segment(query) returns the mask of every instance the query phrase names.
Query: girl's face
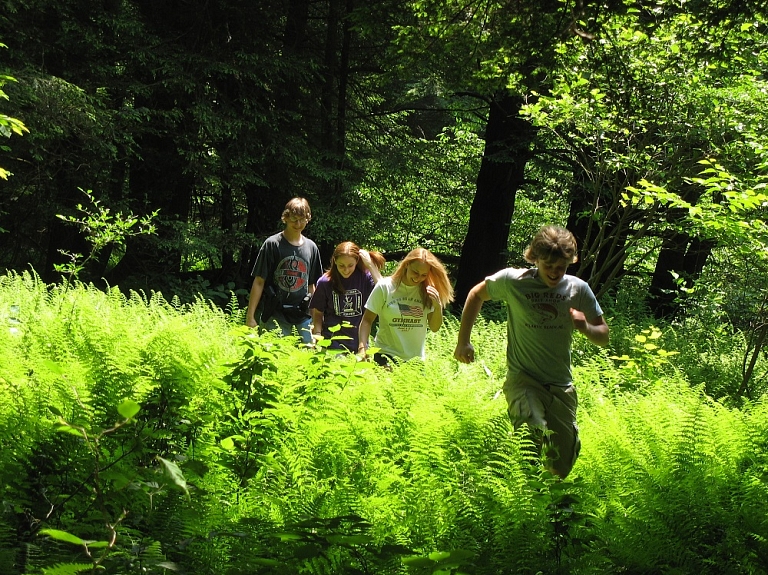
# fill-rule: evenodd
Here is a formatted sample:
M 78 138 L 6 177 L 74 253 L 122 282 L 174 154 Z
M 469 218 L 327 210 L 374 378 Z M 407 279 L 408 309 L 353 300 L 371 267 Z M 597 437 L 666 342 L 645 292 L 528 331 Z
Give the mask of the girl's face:
M 350 277 L 354 271 L 357 265 L 357 259 L 352 256 L 348 255 L 341 255 L 335 258 L 335 265 L 338 271 L 341 275 L 345 279 Z
M 540 279 L 549 287 L 555 287 L 562 279 L 569 264 L 568 260 L 564 258 L 556 258 L 551 260 L 539 260 L 536 262 L 539 272 Z
M 431 268 L 431 267 L 428 263 L 421 261 L 415 261 L 409 264 L 402 280 L 405 285 L 412 286 L 416 285 L 426 280 Z

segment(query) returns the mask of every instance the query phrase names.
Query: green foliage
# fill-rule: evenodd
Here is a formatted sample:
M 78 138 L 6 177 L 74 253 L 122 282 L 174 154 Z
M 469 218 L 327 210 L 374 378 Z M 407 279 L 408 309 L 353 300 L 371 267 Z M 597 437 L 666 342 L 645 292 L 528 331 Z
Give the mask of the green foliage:
M 28 131 L 23 122 L 17 119 L 4 114 L 0 113 L 0 135 L 10 138 L 14 133 L 20 136 Z M 7 101 L 8 97 L 2 88 L 7 82 L 17 81 L 12 77 L 4 74 L 0 74 L 0 100 L 6 99 Z M 0 167 L 0 179 L 7 180 L 10 172 Z M 0 149 L 7 151 L 7 146 L 0 146 Z M 0 49 L 6 48 L 5 44 L 0 44 Z
M 345 354 L 299 346 L 298 340 L 243 328 L 238 314 L 229 315 L 201 299 L 187 306 L 158 297 L 99 290 L 77 283 L 67 287 L 47 286 L 31 274 L 0 277 L 0 316 L 15 305 L 14 322 L 0 331 L 3 358 L 0 368 L 0 482 L 4 504 L 0 519 L 0 570 L 8 575 L 87 572 L 130 574 L 176 571 L 200 574 L 440 574 L 665 572 L 710 573 L 763 573 L 768 567 L 768 490 L 764 479 L 768 470 L 768 414 L 764 400 L 733 406 L 713 399 L 688 378 L 708 337 L 713 354 L 733 339 L 729 333 L 687 332 L 611 316 L 612 348 L 598 351 L 578 336 L 574 350 L 583 450 L 571 476 L 565 482 L 552 477 L 534 460 L 531 441 L 511 427 L 500 390 L 505 374 L 505 323 L 497 318 L 480 319 L 473 333 L 479 361 L 467 366 L 451 359 L 459 321 L 448 315 L 441 331 L 428 337 L 428 362 L 407 362 L 388 370 Z
M 380 144 L 383 149 L 381 155 L 367 161 L 367 176 L 358 189 L 359 200 L 366 206 L 363 214 L 349 214 L 346 229 L 354 229 L 361 239 L 384 251 L 407 251 L 418 245 L 442 254 L 459 254 L 464 240 L 482 151 L 482 140 L 466 125 L 458 123 L 433 139 L 408 137 L 403 128 L 393 128 Z
M 155 227 L 152 221 L 158 214 L 157 210 L 151 214 L 140 218 L 132 214 L 110 213 L 110 209 L 95 198 L 91 190 L 82 190 L 93 207 L 88 207 L 78 204 L 76 208 L 80 215 L 76 216 L 57 215 L 61 220 L 79 227 L 84 234 L 86 239 L 91 246 L 91 252 L 84 257 L 80 254 L 64 253 L 70 259 L 69 263 L 55 266 L 56 270 L 64 274 L 71 281 L 78 278 L 80 273 L 90 261 L 96 257 L 102 250 L 111 245 L 124 253 L 126 240 L 130 237 L 140 235 L 150 235 L 155 233 Z M 109 265 L 113 268 L 119 260 L 118 258 Z

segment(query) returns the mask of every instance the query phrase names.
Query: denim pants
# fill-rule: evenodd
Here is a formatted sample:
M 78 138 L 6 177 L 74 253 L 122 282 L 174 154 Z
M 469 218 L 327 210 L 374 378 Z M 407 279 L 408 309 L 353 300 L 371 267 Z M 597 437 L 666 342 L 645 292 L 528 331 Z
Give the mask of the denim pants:
M 283 336 L 288 336 L 292 334 L 295 327 L 304 344 L 312 344 L 311 329 L 311 318 L 309 317 L 299 323 L 294 324 L 287 321 L 281 312 L 277 311 L 273 315 L 264 325 L 263 328 L 269 330 L 280 329 Z

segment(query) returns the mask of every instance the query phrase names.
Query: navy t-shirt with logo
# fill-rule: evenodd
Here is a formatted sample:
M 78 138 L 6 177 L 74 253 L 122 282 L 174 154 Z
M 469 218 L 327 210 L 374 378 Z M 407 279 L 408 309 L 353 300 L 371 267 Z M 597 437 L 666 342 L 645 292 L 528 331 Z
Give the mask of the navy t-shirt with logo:
M 322 274 L 322 269 L 319 250 L 313 241 L 303 236 L 303 243 L 299 246 L 295 246 L 288 242 L 281 232 L 267 238 L 260 249 L 252 273 L 252 277 L 261 277 L 265 279 L 266 284 L 274 286 L 282 305 L 298 305 L 304 298 L 308 292 L 309 286 L 315 284 Z

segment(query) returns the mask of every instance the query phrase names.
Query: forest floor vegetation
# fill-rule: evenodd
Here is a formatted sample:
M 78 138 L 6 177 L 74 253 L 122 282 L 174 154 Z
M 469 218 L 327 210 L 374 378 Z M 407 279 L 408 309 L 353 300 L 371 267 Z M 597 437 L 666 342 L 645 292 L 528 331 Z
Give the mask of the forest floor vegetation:
M 346 356 L 303 348 L 293 339 L 258 333 L 242 326 L 243 310 L 234 303 L 225 311 L 201 299 L 191 304 L 114 289 L 105 292 L 86 285 L 47 286 L 31 273 L 0 276 L 0 347 L 0 469 L 3 507 L 0 513 L 0 573 L 11 575 L 96 573 L 283 574 L 370 574 L 643 573 L 768 574 L 768 405 L 764 400 L 746 401 L 728 396 L 738 338 L 611 316 L 612 341 L 605 350 L 578 339 L 573 350 L 583 451 L 569 479 L 560 481 L 532 462 L 530 443 L 509 424 L 500 390 L 505 374 L 505 323 L 492 315 L 480 319 L 473 333 L 479 361 L 467 366 L 452 360 L 459 320 L 448 315 L 443 329 L 428 338 L 427 362 L 408 362 L 390 370 Z

